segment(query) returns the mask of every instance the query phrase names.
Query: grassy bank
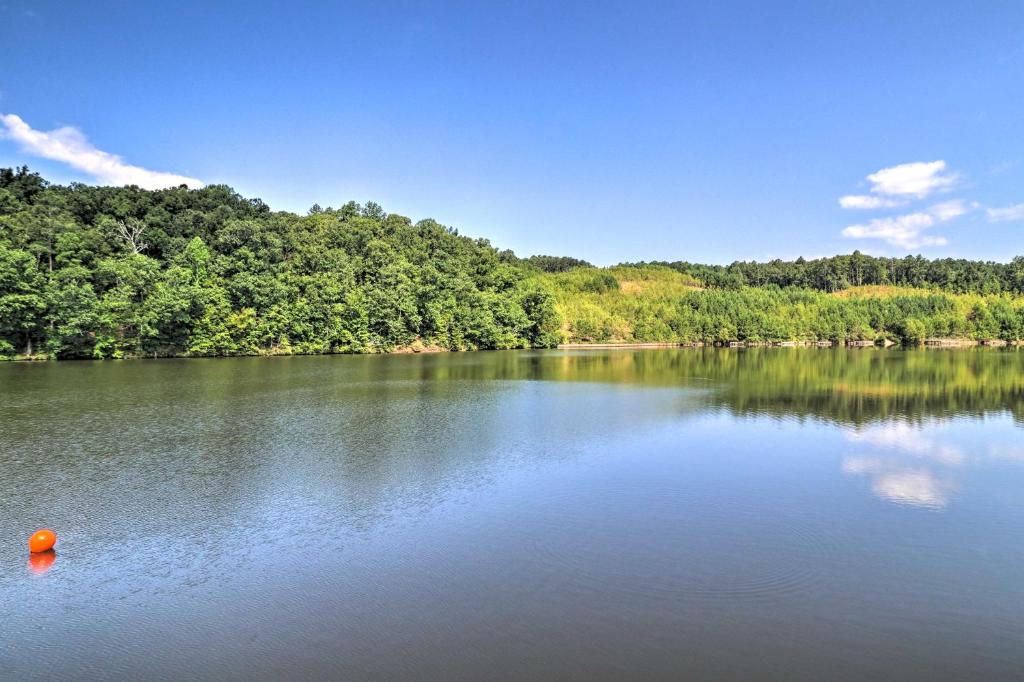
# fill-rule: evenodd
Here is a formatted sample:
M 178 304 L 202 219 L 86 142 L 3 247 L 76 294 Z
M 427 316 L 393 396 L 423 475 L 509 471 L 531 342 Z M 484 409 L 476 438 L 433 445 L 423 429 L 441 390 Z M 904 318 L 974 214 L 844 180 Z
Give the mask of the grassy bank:
M 813 341 L 889 341 L 913 345 L 934 338 L 1017 341 L 1024 336 L 1024 296 L 1008 294 L 957 294 L 936 290 L 880 286 L 854 287 L 831 293 L 802 288 L 742 287 L 736 289 L 706 288 L 693 277 L 663 266 L 647 265 L 606 268 L 584 268 L 538 276 L 554 294 L 564 343 L 612 342 L 637 343 L 661 342 L 690 343 Z

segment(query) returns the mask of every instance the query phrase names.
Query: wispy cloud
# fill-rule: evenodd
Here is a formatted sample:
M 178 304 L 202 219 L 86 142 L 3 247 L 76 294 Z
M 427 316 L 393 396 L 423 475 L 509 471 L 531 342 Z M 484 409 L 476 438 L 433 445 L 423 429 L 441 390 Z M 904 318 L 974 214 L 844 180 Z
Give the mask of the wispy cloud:
M 957 199 L 933 205 L 927 211 L 939 221 L 944 222 L 961 216 L 969 212 L 972 208 L 977 208 L 977 205 L 969 206 L 964 200 Z
M 92 176 L 100 183 L 111 185 L 135 185 L 147 189 L 160 189 L 184 184 L 196 189 L 204 186 L 203 182 L 195 178 L 169 173 L 154 171 L 125 163 L 119 156 L 98 149 L 92 145 L 78 129 L 71 127 L 63 127 L 49 131 L 39 131 L 34 129 L 18 116 L 13 114 L 0 115 L 0 137 L 13 140 L 19 144 L 24 152 L 32 155 L 65 163 Z
M 1024 220 L 1024 203 L 1022 203 L 1000 208 L 990 208 L 986 210 L 989 222 L 1003 222 Z
M 1018 160 L 1011 160 L 1002 162 L 988 169 L 987 174 L 990 175 L 1001 175 L 1009 171 L 1018 164 Z
M 879 195 L 924 198 L 935 191 L 952 187 L 960 179 L 956 173 L 947 172 L 947 163 L 943 160 L 928 162 L 918 162 L 908 163 L 882 169 L 867 176 L 867 180 L 871 183 L 871 192 Z
M 906 249 L 911 249 L 923 246 L 939 246 L 947 244 L 948 240 L 943 236 L 924 235 L 923 232 L 934 225 L 937 220 L 930 214 L 923 211 L 909 214 L 874 219 L 864 224 L 851 225 L 843 229 L 842 236 L 855 239 L 880 239 L 892 245 Z
M 867 195 L 847 195 L 839 198 L 839 203 L 842 208 L 849 209 L 873 209 L 897 207 L 903 205 L 905 202 L 899 200 Z

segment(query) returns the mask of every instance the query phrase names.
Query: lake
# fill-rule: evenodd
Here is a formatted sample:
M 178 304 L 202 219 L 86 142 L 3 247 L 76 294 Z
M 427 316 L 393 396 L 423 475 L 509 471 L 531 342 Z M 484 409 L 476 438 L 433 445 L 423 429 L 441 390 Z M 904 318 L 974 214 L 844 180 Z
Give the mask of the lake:
M 525 679 L 1004 680 L 1024 677 L 1024 352 L 992 350 L 671 349 L 667 350 L 520 351 L 454 354 L 10 364 L 0 366 L 0 676 L 4 679 Z M 40 526 L 59 534 L 57 555 L 29 561 L 25 539 Z

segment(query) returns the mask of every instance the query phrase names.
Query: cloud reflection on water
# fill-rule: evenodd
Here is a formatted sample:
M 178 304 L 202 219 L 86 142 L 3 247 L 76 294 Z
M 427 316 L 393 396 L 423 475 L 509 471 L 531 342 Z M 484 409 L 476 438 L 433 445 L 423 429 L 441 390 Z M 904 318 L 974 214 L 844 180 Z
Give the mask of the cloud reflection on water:
M 941 423 L 929 424 L 927 434 L 923 425 L 912 425 L 899 420 L 879 426 L 874 426 L 847 433 L 847 440 L 862 447 L 867 446 L 875 449 L 878 453 L 870 456 L 849 456 L 843 459 L 841 467 L 843 473 L 870 477 L 872 492 L 881 499 L 898 504 L 939 510 L 946 507 L 957 487 L 952 473 L 970 460 L 969 454 L 956 444 L 941 438 Z
M 841 464 L 842 471 L 847 474 L 871 476 L 872 491 L 880 498 L 899 504 L 936 509 L 944 508 L 949 502 L 949 496 L 954 486 L 948 481 L 941 480 L 932 472 L 925 468 L 905 468 L 894 460 L 871 457 L 846 457 Z
M 845 475 L 869 477 L 872 492 L 881 499 L 898 504 L 939 510 L 948 506 L 966 469 L 990 461 L 1014 464 L 1024 464 L 1024 448 L 1013 443 L 991 442 L 980 452 L 970 451 L 957 441 L 953 421 L 930 420 L 920 424 L 897 421 L 847 432 L 846 440 L 857 447 L 871 452 L 847 455 L 842 459 L 841 470 Z
M 923 427 L 910 425 L 904 422 L 895 421 L 884 425 L 867 428 L 849 433 L 849 439 L 855 442 L 862 442 L 877 447 L 899 450 L 903 453 L 930 460 L 949 466 L 962 465 L 967 459 L 967 454 L 958 446 L 952 443 L 941 441 L 924 433 Z

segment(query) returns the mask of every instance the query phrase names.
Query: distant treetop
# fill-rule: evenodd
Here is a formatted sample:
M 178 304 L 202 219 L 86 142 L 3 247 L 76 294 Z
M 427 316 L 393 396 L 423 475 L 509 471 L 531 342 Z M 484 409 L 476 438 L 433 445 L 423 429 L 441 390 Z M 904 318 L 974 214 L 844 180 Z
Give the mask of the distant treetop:
M 545 272 L 564 272 L 581 267 L 594 267 L 588 261 L 566 256 L 534 255 L 524 259 L 523 262 Z

